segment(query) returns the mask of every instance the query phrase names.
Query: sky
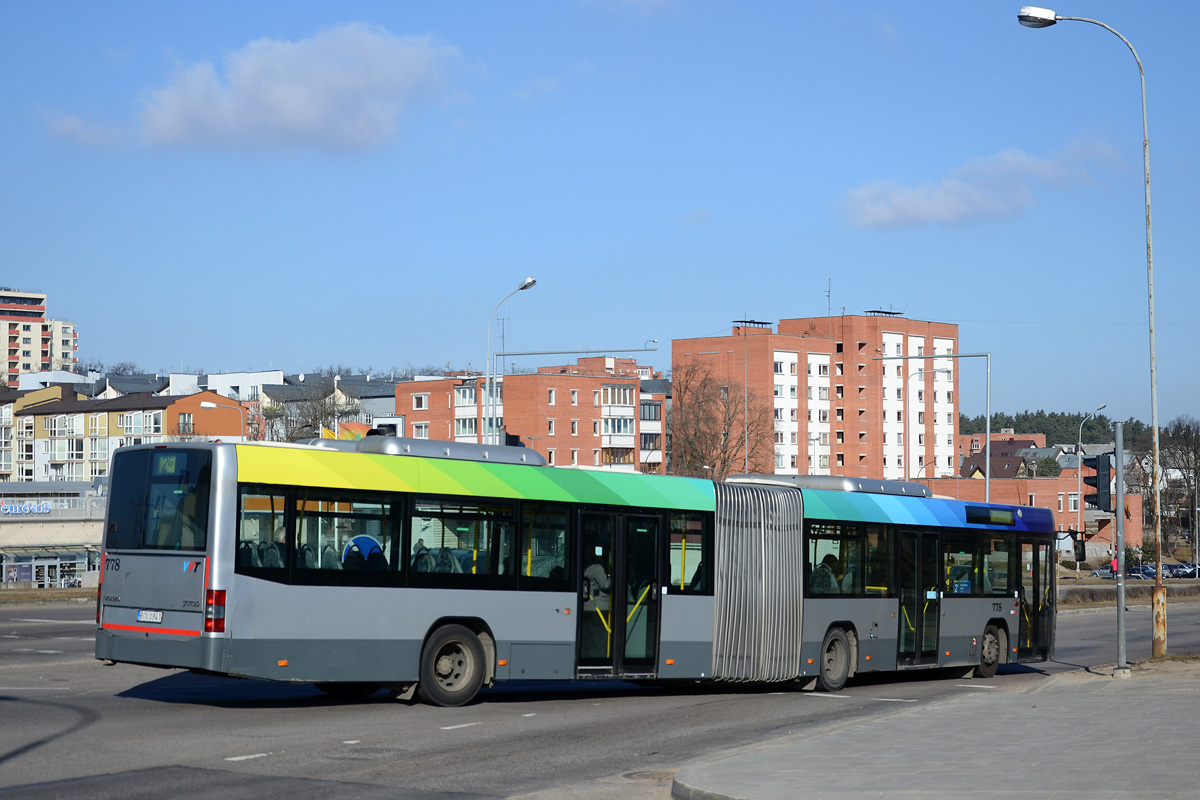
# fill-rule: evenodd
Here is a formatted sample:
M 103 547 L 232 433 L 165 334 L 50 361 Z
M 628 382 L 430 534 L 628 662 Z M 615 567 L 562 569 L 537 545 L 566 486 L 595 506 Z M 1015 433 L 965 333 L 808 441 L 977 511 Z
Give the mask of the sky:
M 991 410 L 1086 412 L 1106 402 L 1109 418 L 1151 420 L 1150 351 L 1141 103 L 1137 64 L 1121 40 L 1099 26 L 1073 20 L 1035 31 L 1017 24 L 1018 2 L 725 2 L 721 0 L 558 0 L 554 2 L 8 3 L 0 30 L 5 103 L 0 104 L 0 285 L 48 293 L 48 316 L 78 324 L 81 359 L 134 363 L 145 371 L 313 370 L 336 364 L 379 372 L 432 365 L 481 370 L 488 352 L 587 351 L 629 355 L 669 370 L 670 339 L 726 334 L 736 319 L 770 320 L 883 310 L 959 326 L 960 352 L 991 352 Z M 1155 320 L 1159 421 L 1200 413 L 1196 251 L 1200 205 L 1197 141 L 1200 3 L 1075 1 L 1057 13 L 1101 20 L 1133 42 L 1146 70 L 1153 206 Z M 984 359 L 966 359 L 960 370 L 960 410 L 981 415 L 987 399 Z M 566 355 L 506 358 L 518 368 L 573 361 Z M 505 299 L 529 275 L 538 285 Z

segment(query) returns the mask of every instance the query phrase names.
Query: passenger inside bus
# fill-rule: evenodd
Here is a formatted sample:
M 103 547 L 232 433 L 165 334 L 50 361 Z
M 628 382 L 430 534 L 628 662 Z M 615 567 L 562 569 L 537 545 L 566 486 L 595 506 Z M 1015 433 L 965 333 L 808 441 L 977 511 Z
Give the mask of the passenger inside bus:
M 843 574 L 841 563 L 837 557 L 831 553 L 826 555 L 813 571 L 810 580 L 810 593 L 814 595 L 827 595 L 840 593 L 840 584 Z

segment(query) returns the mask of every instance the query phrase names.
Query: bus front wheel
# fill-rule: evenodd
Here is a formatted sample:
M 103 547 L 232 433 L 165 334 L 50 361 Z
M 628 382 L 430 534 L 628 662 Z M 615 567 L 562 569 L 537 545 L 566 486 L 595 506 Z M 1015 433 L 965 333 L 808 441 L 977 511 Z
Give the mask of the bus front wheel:
M 818 685 L 824 692 L 839 692 L 845 684 L 849 674 L 851 649 L 847 635 L 841 628 L 834 627 L 827 632 L 821 650 L 820 668 L 818 672 Z
M 449 707 L 461 706 L 473 699 L 482 685 L 484 673 L 484 650 L 477 636 L 468 628 L 458 625 L 447 625 L 437 630 L 426 643 L 421 656 L 420 673 L 417 694 L 423 701 L 436 706 Z
M 1006 637 L 1000 629 L 993 625 L 987 625 L 981 641 L 980 662 L 975 671 L 976 677 L 990 678 L 995 675 L 1007 647 Z

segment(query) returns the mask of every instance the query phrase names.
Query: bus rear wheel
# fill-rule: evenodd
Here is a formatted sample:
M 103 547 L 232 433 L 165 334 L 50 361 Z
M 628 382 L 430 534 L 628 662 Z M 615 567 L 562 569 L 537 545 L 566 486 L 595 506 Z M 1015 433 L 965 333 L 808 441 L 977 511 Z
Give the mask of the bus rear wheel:
M 484 673 L 484 650 L 476 634 L 462 625 L 447 625 L 436 630 L 426 643 L 421 656 L 420 673 L 417 694 L 423 702 L 442 707 L 454 707 L 464 705 L 473 699 L 482 685 Z
M 843 688 L 849 675 L 851 649 L 847 635 L 842 629 L 834 627 L 828 631 L 821 648 L 820 668 L 817 677 L 819 687 L 825 692 L 837 692 Z
M 981 641 L 980 656 L 980 662 L 975 671 L 975 676 L 983 678 L 990 678 L 995 675 L 1007 647 L 1006 638 L 1001 630 L 993 625 L 987 625 Z

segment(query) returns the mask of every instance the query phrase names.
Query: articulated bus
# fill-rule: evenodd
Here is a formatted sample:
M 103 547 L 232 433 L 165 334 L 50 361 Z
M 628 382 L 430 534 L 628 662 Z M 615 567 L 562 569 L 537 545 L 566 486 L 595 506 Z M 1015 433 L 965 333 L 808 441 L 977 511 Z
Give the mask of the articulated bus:
M 837 692 L 851 676 L 871 671 L 956 667 L 989 678 L 1000 664 L 1044 660 L 1054 655 L 1055 547 L 1051 513 L 1045 509 L 936 499 L 920 484 L 846 478 L 745 475 L 716 484 L 710 480 L 553 468 L 530 450 L 374 436 L 355 442 L 319 440 L 296 444 L 175 443 L 120 448 L 114 455 L 97 609 L 96 659 L 228 676 L 311 683 L 332 694 L 365 696 L 381 690 L 447 707 L 470 702 L 481 688 L 503 680 L 577 680 L 788 682 Z

